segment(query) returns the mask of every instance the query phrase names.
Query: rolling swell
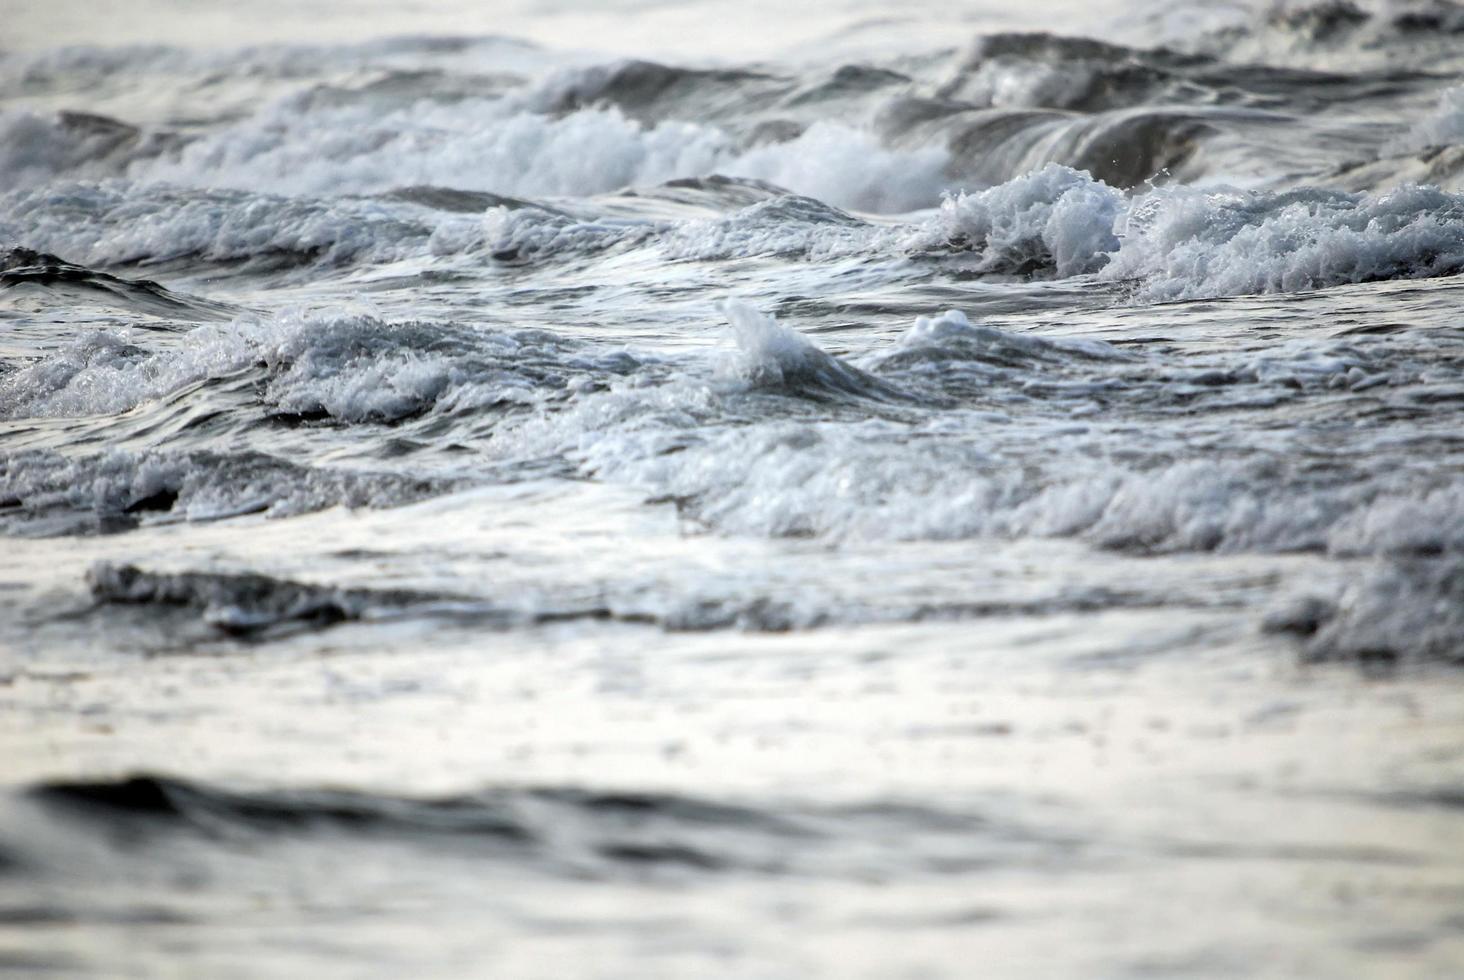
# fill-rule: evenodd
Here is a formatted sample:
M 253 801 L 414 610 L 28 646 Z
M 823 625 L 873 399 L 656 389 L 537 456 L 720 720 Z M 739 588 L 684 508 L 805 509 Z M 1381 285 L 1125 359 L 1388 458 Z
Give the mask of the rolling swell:
M 62 176 L 96 179 L 123 176 L 134 162 L 154 159 L 180 148 L 188 140 L 171 131 L 149 131 L 120 120 L 98 114 L 65 110 L 52 114 L 0 109 L 0 174 L 6 178 L 7 189 L 37 185 Z
M 1048 845 L 1050 834 L 1012 822 L 996 822 L 981 815 L 881 800 L 834 806 L 781 801 L 774 807 L 687 795 L 556 786 L 495 787 L 460 795 L 419 798 L 317 788 L 244 791 L 213 783 L 147 774 L 108 780 L 50 782 L 29 787 L 25 796 L 47 812 L 73 820 L 124 825 L 144 842 L 187 835 L 226 842 L 244 832 L 271 840 L 333 833 L 361 840 L 396 840 L 424 847 L 449 848 L 473 857 L 517 860 L 555 875 L 617 877 L 658 871 L 731 874 L 859 876 L 882 867 L 896 852 L 889 835 L 919 831 L 922 844 L 904 857 L 931 873 L 954 873 L 971 868 L 1010 866 Z M 964 859 L 952 861 L 949 849 L 964 840 Z M 1069 860 L 1081 853 L 1081 844 L 1070 840 Z
M 1146 105 L 1211 106 L 1288 112 L 1316 111 L 1342 104 L 1394 96 L 1438 77 L 1425 72 L 1393 68 L 1342 72 L 1289 65 L 1235 62 L 1206 53 L 1165 48 L 1134 48 L 1090 39 L 1042 33 L 1016 33 L 979 36 L 936 93 L 939 98 L 985 107 L 1066 109 L 1091 114 Z
M 612 105 L 641 122 L 654 123 L 667 118 L 683 119 L 740 117 L 767 106 L 792 86 L 788 80 L 755 71 L 735 69 L 694 69 L 641 60 L 630 60 L 576 71 L 550 79 L 537 97 L 548 111 L 564 114 L 599 105 Z
M 238 310 L 229 304 L 176 294 L 151 280 L 126 279 L 78 266 L 55 256 L 20 247 L 13 247 L 0 254 L 0 294 L 12 302 L 38 291 L 42 292 L 48 305 L 69 301 L 99 303 L 153 316 L 186 318 L 197 321 L 223 320 L 232 317 Z

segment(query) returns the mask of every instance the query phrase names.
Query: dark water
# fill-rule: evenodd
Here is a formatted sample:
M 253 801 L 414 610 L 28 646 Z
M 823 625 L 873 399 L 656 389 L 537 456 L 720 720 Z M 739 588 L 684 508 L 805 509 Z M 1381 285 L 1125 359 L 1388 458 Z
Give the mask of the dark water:
M 157 0 L 128 16 L 56 6 L 19 11 L 0 77 L 0 971 L 84 976 L 917 977 L 956 976 L 1457 976 L 1464 972 L 1464 191 L 1464 9 L 1444 4 L 956 11 L 920 4 L 505 6 L 498 12 L 373 4 L 181 10 Z

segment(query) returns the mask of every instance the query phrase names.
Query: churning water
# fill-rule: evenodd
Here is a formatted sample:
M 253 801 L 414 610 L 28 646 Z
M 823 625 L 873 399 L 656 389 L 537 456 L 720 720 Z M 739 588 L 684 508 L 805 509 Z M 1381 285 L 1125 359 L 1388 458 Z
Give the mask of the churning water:
M 1457 976 L 1464 974 L 1464 39 L 1464 9 L 1443 2 L 1264 6 L 1003 5 L 717 2 L 422 4 L 93 5 L 59 0 L 9 9 L 0 91 L 0 969 L 84 976 L 904 977 Z

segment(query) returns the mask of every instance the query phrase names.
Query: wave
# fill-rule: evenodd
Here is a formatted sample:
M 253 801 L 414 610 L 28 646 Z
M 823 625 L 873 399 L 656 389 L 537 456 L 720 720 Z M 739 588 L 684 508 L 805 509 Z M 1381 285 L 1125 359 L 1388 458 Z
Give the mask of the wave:
M 1464 197 L 1421 186 L 1405 186 L 1380 196 L 1309 189 L 1271 193 L 1170 187 L 1128 197 L 1086 174 L 1053 165 L 988 191 L 948 199 L 935 219 L 917 232 L 910 244 L 917 251 L 972 251 L 987 271 L 1074 275 L 1093 272 L 1102 280 L 1129 284 L 1133 299 L 1150 302 L 1306 290 L 1371 281 L 1448 276 L 1464 271 Z
M 751 632 L 778 632 L 817 625 L 828 618 L 828 610 L 764 597 L 707 597 L 695 594 L 664 599 L 642 595 L 605 597 L 603 587 L 583 596 L 559 586 L 550 593 L 527 590 L 509 596 L 453 595 L 404 589 L 364 588 L 302 582 L 256 572 L 152 571 L 127 563 L 97 562 L 87 571 L 86 582 L 94 604 L 81 612 L 65 611 L 67 619 L 129 608 L 143 609 L 149 629 L 161 631 L 170 645 L 188 647 L 221 639 L 266 641 L 352 622 L 377 622 L 410 618 L 454 622 L 479 630 L 524 628 L 577 621 L 614 622 L 679 632 L 734 628 Z M 918 609 L 882 610 L 874 619 L 947 617 L 990 610 L 944 607 L 927 603 Z M 1062 606 L 1061 598 L 1042 602 L 1043 609 Z M 1090 597 L 1079 596 L 1066 601 L 1092 601 Z
M 910 397 L 889 384 L 824 352 L 801 335 L 780 325 L 773 317 L 763 314 L 746 302 L 731 299 L 722 306 L 740 354 L 732 369 L 736 376 L 754 389 L 775 391 L 807 398 L 848 398 L 906 402 Z
M 778 74 L 764 68 L 694 68 L 634 60 L 571 68 L 554 74 L 533 86 L 524 97 L 525 104 L 537 111 L 559 114 L 590 108 L 612 106 L 646 125 L 677 118 L 710 121 L 736 136 L 745 147 L 791 140 L 820 122 L 858 126 L 878 99 L 903 92 L 915 86 L 915 78 L 884 65 L 848 62 L 831 68 L 816 64 L 801 67 L 796 74 Z
M 877 213 L 901 213 L 935 205 L 942 191 L 961 183 L 948 175 L 949 151 L 937 146 L 894 149 L 884 147 L 873 133 L 836 123 L 816 122 L 792 140 L 752 148 L 718 164 L 715 168 L 728 175 L 763 179 L 835 206 Z
M 972 251 L 979 255 L 981 270 L 1025 274 L 1049 270 L 1064 278 L 1099 269 L 1120 245 L 1113 229 L 1123 203 L 1123 194 L 1086 174 L 1056 164 L 978 194 L 961 194 L 946 200 L 935 219 L 917 232 L 912 249 Z
M 603 581 L 568 587 L 562 581 L 493 589 L 492 596 L 470 590 L 454 594 L 399 588 L 374 588 L 302 581 L 253 571 L 157 571 L 127 563 L 97 562 L 85 574 L 92 602 L 63 609 L 58 616 L 73 623 L 90 618 L 99 629 L 115 629 L 120 617 L 137 633 L 157 633 L 163 649 L 229 651 L 233 642 L 266 642 L 349 623 L 375 623 L 408 619 L 464 627 L 477 632 L 555 627 L 568 623 L 618 624 L 629 630 L 655 629 L 671 633 L 734 630 L 749 633 L 780 633 L 824 627 L 965 620 L 992 617 L 1035 616 L 1116 608 L 1156 608 L 1174 600 L 1160 588 L 1067 583 L 1053 590 L 1001 590 L 970 598 L 894 589 L 862 601 L 851 600 L 839 585 L 808 587 L 807 583 L 726 588 L 727 582 L 690 581 L 647 586 Z
M 641 60 L 626 60 L 571 69 L 549 76 L 526 99 L 537 110 L 562 114 L 595 107 L 613 106 L 632 118 L 651 124 L 668 118 L 691 119 L 714 119 L 743 116 L 770 105 L 791 88 L 791 80 L 759 71 L 731 68 L 688 68 Z
M 888 421 L 843 429 L 786 422 L 717 433 L 669 457 L 642 456 L 630 441 L 607 434 L 588 447 L 587 468 L 598 477 L 632 482 L 658 497 L 678 500 L 686 516 L 725 534 L 858 540 L 951 540 L 989 538 L 1074 537 L 1104 549 L 1143 554 L 1206 552 L 1426 554 L 1460 550 L 1464 542 L 1450 529 L 1464 520 L 1464 500 L 1446 484 L 1389 490 L 1386 479 L 1346 485 L 1339 473 L 1325 480 L 1258 455 L 1235 460 L 1180 462 L 1160 454 L 1146 464 L 1049 460 L 1016 468 L 1003 465 L 999 449 L 976 440 L 944 439 Z M 896 452 L 903 439 L 916 450 Z
M 1464 182 L 1464 86 L 1454 85 L 1438 91 L 1435 108 L 1413 122 L 1381 145 L 1376 159 L 1356 159 L 1345 162 L 1328 175 L 1329 182 L 1351 190 L 1389 189 L 1406 184 L 1427 184 L 1458 192 Z
M 1458 65 L 1457 35 L 1464 31 L 1464 8 L 1449 0 L 1376 0 L 1359 4 L 1348 0 L 1289 0 L 1264 7 L 1256 14 L 1224 28 L 1184 40 L 1187 47 L 1230 59 L 1286 64 L 1301 63 L 1351 72 L 1373 66 L 1445 68 Z
M 1464 9 L 1454 0 L 1270 0 L 1264 3 L 1154 5 L 1133 15 L 1123 36 L 1158 45 L 1175 54 L 1215 63 L 1222 72 L 1235 65 L 1246 70 L 1274 69 L 1286 75 L 1297 73 L 1334 74 L 1340 78 L 1374 73 L 1450 73 L 1462 67 L 1457 37 L 1464 25 Z
M 893 94 L 879 110 L 880 130 L 896 146 L 943 145 L 951 152 L 950 176 L 977 186 L 1000 183 L 1050 162 L 1088 171 L 1112 185 L 1133 189 L 1152 179 L 1248 179 L 1274 187 L 1385 151 L 1385 128 L 1347 123 L 1340 109 L 1347 106 L 1353 121 L 1396 113 L 1400 102 L 1455 75 L 1464 64 L 1431 64 L 1413 42 L 1426 34 L 1414 31 L 1402 49 L 1413 53 L 1377 63 L 1364 57 L 1385 44 L 1359 39 L 1347 57 L 1323 58 L 1312 64 L 1289 48 L 1306 16 L 1293 8 L 1294 16 L 1257 28 L 1260 36 L 1292 38 L 1277 48 L 1269 64 L 1258 50 L 1192 43 L 1186 49 L 1128 47 L 1104 41 L 1042 33 L 1011 33 L 980 36 L 941 83 Z M 1310 9 L 1318 24 L 1337 12 L 1335 4 Z M 1386 19 L 1358 11 L 1359 23 Z
M 1305 591 L 1288 599 L 1265 614 L 1262 627 L 1270 632 L 1294 635 L 1301 641 L 1306 656 L 1313 661 L 1354 661 L 1373 669 L 1385 670 L 1406 662 L 1441 661 L 1464 665 L 1464 652 L 1458 639 L 1464 635 L 1464 563 L 1456 551 L 1442 558 L 1373 563 L 1339 590 L 1328 593 Z
M 105 344 L 106 371 L 168 392 L 197 379 L 196 365 L 265 365 L 262 396 L 276 410 L 368 422 L 505 402 L 532 410 L 498 418 L 485 467 L 497 460 L 561 458 L 591 476 L 640 486 L 712 528 L 729 533 L 887 539 L 1050 536 L 1079 537 L 1101 547 L 1137 551 L 1315 551 L 1337 556 L 1424 555 L 1464 551 L 1464 541 L 1448 529 L 1464 526 L 1464 499 L 1440 476 L 1287 462 L 1238 445 L 1226 457 L 1190 462 L 1156 430 L 1149 450 L 1125 463 L 1061 456 L 1061 438 L 1017 471 L 1002 462 L 1029 426 L 1060 429 L 1096 403 L 1178 419 L 1203 404 L 1240 406 L 1398 387 L 1398 398 L 1424 403 L 1433 396 L 1422 382 L 1449 337 L 1382 338 L 1359 350 L 1351 338 L 1325 343 L 1303 337 L 1260 358 L 1240 350 L 1173 365 L 1092 339 L 1037 337 L 973 324 L 957 312 L 921 319 L 894 344 L 852 362 L 834 357 L 744 303 L 726 307 L 738 355 L 709 361 L 713 385 L 694 360 L 656 365 L 621 351 L 602 355 L 532 333 L 495 335 L 430 324 L 387 324 L 368 318 L 298 317 L 198 329 L 199 338 L 177 353 L 144 354 Z M 6 459 L 7 524 L 23 528 L 161 514 L 194 518 L 262 509 L 279 514 L 361 499 L 394 502 L 436 489 L 399 480 L 303 470 L 261 457 L 113 454 L 73 461 L 45 454 L 17 454 Z M 862 405 L 857 424 L 799 422 L 799 411 L 766 405 L 741 426 L 724 423 L 747 415 L 740 398 Z M 47 370 L 6 376 L 6 388 L 34 390 L 41 375 L 56 379 L 51 406 L 108 388 L 42 363 Z M 955 430 L 944 413 L 969 413 Z
M 1000 113 L 947 118 L 937 128 L 907 126 L 900 99 L 883 111 L 879 134 L 864 125 L 877 102 L 830 119 L 806 92 L 793 110 L 771 118 L 757 116 L 757 106 L 735 101 L 739 119 L 728 121 L 684 93 L 672 111 L 637 116 L 637 98 L 595 99 L 527 93 L 472 95 L 472 85 L 461 98 L 445 100 L 428 86 L 415 97 L 375 83 L 351 99 L 328 97 L 319 87 L 280 98 L 238 120 L 193 133 L 65 114 L 49 117 L 27 113 L 0 115 L 0 130 L 16 129 L 9 154 L 0 154 L 0 172 L 14 188 L 52 180 L 127 177 L 138 181 L 294 195 L 375 194 L 403 184 L 424 184 L 518 196 L 583 196 L 717 172 L 768 180 L 841 207 L 892 214 L 930 206 L 947 187 L 1000 182 L 1049 160 L 1086 168 L 1129 186 L 1186 160 L 1215 110 L 1139 110 L 1089 119 L 1049 113 L 1018 126 Z M 699 84 L 724 73 L 657 68 L 664 74 Z M 630 70 L 621 65 L 593 88 L 637 87 L 615 73 Z M 581 78 L 569 91 L 590 85 Z
M 94 112 L 125 116 L 150 134 L 185 139 L 203 124 L 229 123 L 255 113 L 260 107 L 303 92 L 323 104 L 373 101 L 386 106 L 416 99 L 480 98 L 507 91 L 566 59 L 516 39 L 496 37 L 425 37 L 403 36 L 358 43 L 268 44 L 202 49 L 155 44 L 69 45 L 36 51 L 14 50 L 0 52 L 0 92 L 23 93 L 32 105 L 86 105 Z
M 95 271 L 65 261 L 55 256 L 19 247 L 13 247 L 0 252 L 0 297 L 11 303 L 22 301 L 38 302 L 47 306 L 70 302 L 111 306 L 151 316 L 182 317 L 197 321 L 227 319 L 239 311 L 227 304 L 174 293 L 152 280 L 126 279 Z M 3 381 L 0 381 L 0 414 L 4 406 Z
M 785 193 L 718 218 L 678 223 L 659 237 L 657 243 L 668 260 L 729 260 L 773 255 L 789 259 L 824 261 L 857 256 L 875 256 L 890 251 L 903 236 L 895 227 L 876 225 L 811 198 Z
M 559 116 L 527 111 L 516 98 L 481 99 L 442 105 L 426 101 L 396 110 L 375 105 L 324 105 L 303 96 L 285 100 L 247 119 L 105 172 L 139 181 L 201 187 L 222 187 L 288 195 L 375 194 L 409 183 L 515 196 L 583 196 L 714 173 L 768 180 L 839 206 L 894 213 L 931 205 L 950 182 L 944 171 L 948 154 L 940 148 L 888 149 L 872 133 L 850 123 L 817 121 L 785 139 L 749 146 L 733 133 L 706 122 L 663 121 L 645 125 L 615 106 L 583 108 Z M 47 176 L 69 175 L 60 163 Z
M 1136 298 L 1149 301 L 1308 290 L 1341 284 L 1445 276 L 1464 272 L 1464 197 L 1428 187 L 1404 186 L 1386 194 L 1374 195 L 1309 190 L 1275 193 L 1207 192 L 1184 188 L 1158 190 L 1135 200 L 1120 223 L 1123 243 L 1100 274 L 1105 279 L 1134 281 Z
M 260 453 L 129 451 L 118 449 L 95 455 L 70 457 L 47 451 L 24 451 L 0 455 L 0 528 L 8 534 L 38 537 L 126 531 L 147 521 L 214 520 L 254 513 L 282 517 L 337 506 L 360 507 L 394 506 L 449 490 L 452 482 L 391 474 L 307 467 Z
M 91 267 L 160 267 L 206 261 L 237 273 L 295 275 L 295 270 L 410 258 L 513 263 L 553 261 L 618 249 L 649 249 L 671 261 L 714 261 L 772 255 L 816 261 L 855 257 L 895 260 L 908 256 L 956 271 L 1061 278 L 1095 275 L 1139 303 L 1306 290 L 1371 281 L 1449 276 L 1464 270 L 1464 196 L 1413 184 L 1380 194 L 1307 188 L 1276 192 L 1171 186 L 1126 193 L 1083 172 L 1053 164 L 982 192 L 949 195 L 933 216 L 902 224 L 869 222 L 811 198 L 788 195 L 762 179 L 708 178 L 578 203 L 571 210 L 537 202 L 485 197 L 443 205 L 440 190 L 426 192 L 436 204 L 339 198 L 327 202 L 245 193 L 104 183 L 68 185 L 47 192 L 21 191 L 0 198 L 0 234 Z M 733 206 L 752 197 L 756 202 L 717 217 L 685 216 Z M 479 202 L 491 205 L 481 215 L 467 210 Z
M 1432 148 L 1464 144 L 1464 86 L 1455 86 L 1445 90 L 1440 94 L 1436 110 L 1429 116 L 1413 124 L 1408 131 L 1387 146 L 1387 151 L 1394 154 L 1416 152 Z
M 481 214 L 489 209 L 500 208 L 511 210 L 530 207 L 545 208 L 543 204 L 483 191 L 473 191 L 428 184 L 418 184 L 393 188 L 378 195 L 382 199 L 402 202 L 453 214 Z
M 1417 152 L 1405 152 L 1401 155 L 1385 156 L 1375 161 L 1351 161 L 1341 166 L 1327 176 L 1326 184 L 1346 191 L 1381 193 L 1400 187 L 1411 185 L 1434 186 L 1454 194 L 1464 191 L 1464 144 L 1454 146 L 1432 146 Z
M 580 217 L 539 207 L 525 208 L 495 208 L 484 215 L 481 228 L 475 237 L 463 240 L 466 247 L 473 247 L 480 233 L 484 249 L 495 262 L 516 263 L 575 257 L 602 252 L 622 246 L 631 247 L 656 238 L 670 229 L 667 223 L 632 219 Z
M 623 203 L 632 207 L 637 216 L 671 219 L 715 217 L 789 195 L 787 188 L 762 180 L 718 174 L 703 177 L 677 178 L 656 186 L 622 190 L 611 199 L 601 199 L 601 204 Z M 647 205 L 663 205 L 664 211 L 650 210 Z
M 240 830 L 254 831 L 257 843 L 312 834 L 320 841 L 342 838 L 410 841 L 418 845 L 466 849 L 482 857 L 517 858 L 550 873 L 597 877 L 661 870 L 700 873 L 861 876 L 883 867 L 897 851 L 902 866 L 949 872 L 951 847 L 982 866 L 1015 866 L 1054 845 L 1049 832 L 1012 819 L 880 799 L 831 805 L 779 799 L 775 808 L 750 802 L 657 792 L 556 786 L 494 786 L 475 792 L 433 797 L 400 796 L 329 788 L 236 789 L 216 783 L 152 774 L 138 774 L 111 779 L 52 781 L 26 787 L 24 797 L 61 822 L 59 831 L 100 822 L 129 829 L 132 842 L 186 834 L 214 841 Z
M 42 114 L 24 110 L 0 110 L 0 174 L 10 188 L 40 184 L 62 176 L 74 179 L 94 179 L 121 176 L 134 161 L 155 158 L 184 142 L 174 134 L 163 132 L 145 132 L 139 127 L 102 115 L 72 111 Z
M 1061 371 L 1065 365 L 1099 362 L 1132 361 L 1134 357 L 1101 340 L 1077 337 L 1047 337 L 1013 332 L 971 323 L 965 314 L 952 309 L 936 316 L 921 316 L 887 348 L 874 351 L 863 360 L 868 367 L 883 374 L 897 375 L 904 381 L 936 387 L 948 394 L 973 393 L 980 387 L 988 387 L 999 372 L 1013 370 L 1025 373 L 1038 370 Z M 980 380 L 974 384 L 964 376 L 973 372 Z
M 433 411 L 450 412 L 535 405 L 566 394 L 569 385 L 590 386 L 638 369 L 642 362 L 625 352 L 583 352 L 578 344 L 535 330 L 495 331 L 431 322 L 387 322 L 371 316 L 325 312 L 287 311 L 271 318 L 244 316 L 225 324 L 206 324 L 187 333 L 179 346 L 146 352 L 115 333 L 100 331 L 82 335 L 44 359 L 0 377 L 0 418 L 69 417 L 117 414 L 208 381 L 234 379 L 247 372 L 256 383 L 254 398 L 276 415 L 328 419 L 348 423 L 391 423 Z
M 292 195 L 380 194 L 401 186 L 426 185 L 518 197 L 584 196 L 718 172 L 768 180 L 842 208 L 896 214 L 934 204 L 941 190 L 1001 183 L 1051 161 L 1089 171 L 1111 184 L 1132 188 L 1165 171 L 1183 177 L 1248 171 L 1258 150 L 1277 151 L 1277 127 L 1306 128 L 1310 116 L 1344 102 L 1371 103 L 1430 80 L 1394 69 L 1346 73 L 1234 63 L 1224 53 L 1140 48 L 1042 33 L 983 35 L 943 81 L 878 65 L 850 64 L 780 75 L 761 68 L 694 68 L 635 61 L 580 65 L 546 77 L 516 73 L 518 54 L 477 41 L 292 49 L 255 49 L 204 56 L 166 49 L 153 52 L 159 73 L 217 75 L 242 84 L 263 75 L 276 87 L 202 125 L 120 121 L 95 115 L 7 112 L 0 121 L 25 137 L 0 141 L 0 173 L 12 188 L 50 180 L 115 178 Z M 94 51 L 55 56 L 56 70 L 15 55 L 10 61 L 30 87 L 59 72 L 144 73 L 148 51 L 107 55 Z M 1278 19 L 1283 34 L 1320 17 L 1320 8 Z M 1337 165 L 1333 150 L 1316 148 L 1296 159 Z M 1372 128 L 1354 127 L 1348 142 L 1373 142 Z M 330 65 L 354 65 L 349 84 Z M 1391 20 L 1398 31 L 1425 15 Z
M 1129 195 L 1081 171 L 1053 164 L 985 191 L 949 196 L 933 218 L 901 226 L 873 225 L 808 199 L 779 196 L 721 218 L 673 222 L 583 219 L 525 209 L 495 213 L 485 224 L 490 251 L 506 259 L 551 259 L 622 247 L 649 247 L 674 260 L 715 260 L 770 255 L 819 261 L 852 256 L 896 258 L 903 254 L 977 273 L 1067 278 L 1088 275 L 1122 288 L 1129 301 L 1154 302 L 1307 290 L 1372 281 L 1450 276 L 1464 270 L 1464 196 L 1408 184 L 1382 195 L 1307 189 L 1275 193 L 1167 186 Z
M 367 261 L 384 262 L 431 252 L 434 234 L 451 235 L 453 222 L 434 224 L 413 213 L 378 202 L 343 199 L 321 201 L 231 191 L 195 189 L 106 181 L 52 184 L 43 189 L 18 189 L 0 197 L 0 237 L 93 268 L 131 266 L 192 268 L 197 262 L 223 266 L 241 274 L 258 275 L 298 269 L 310 265 L 328 266 Z
M 319 628 L 346 622 L 461 608 L 461 602 L 450 597 L 402 590 L 356 589 L 307 584 L 263 575 L 192 572 L 161 573 L 146 571 L 133 565 L 98 562 L 87 571 L 87 584 L 97 604 L 145 606 L 156 612 L 171 608 L 197 615 L 209 628 L 236 637 L 278 637 L 284 631 L 297 628 Z
M 385 112 L 373 106 L 318 107 L 289 98 L 240 123 L 191 142 L 173 156 L 130 170 L 133 178 L 188 185 L 221 186 L 286 194 L 375 193 L 406 183 L 432 184 L 518 196 L 596 194 L 631 185 L 711 172 L 730 147 L 725 133 L 702 125 L 670 122 L 648 129 L 615 110 L 587 110 L 556 118 L 523 111 L 506 100 L 481 100 L 444 106 L 427 103 Z
M 1126 450 L 1124 463 L 1091 452 L 1070 456 L 1063 433 L 1076 424 L 1080 446 L 1092 445 L 1095 402 L 1181 420 L 1205 400 L 1234 406 L 1327 396 L 1342 386 L 1363 390 L 1413 378 L 1438 356 L 1434 348 L 1382 344 L 1376 356 L 1300 340 L 1291 351 L 1256 360 L 1243 352 L 1223 355 L 1218 363 L 1166 366 L 1093 339 L 1032 337 L 973 325 L 957 312 L 920 320 L 896 345 L 852 364 L 839 361 L 760 313 L 734 303 L 727 311 L 742 354 L 736 387 L 709 391 L 702 383 L 614 388 L 576 400 L 553 416 L 532 416 L 502 432 L 501 449 L 530 456 L 564 452 L 590 476 L 640 486 L 656 498 L 677 501 L 684 515 L 722 533 L 863 540 L 1076 537 L 1106 549 L 1147 553 L 1202 551 L 1404 556 L 1464 552 L 1464 497 L 1445 475 L 1357 467 L 1342 458 L 1326 466 L 1238 444 L 1213 459 L 1185 459 L 1181 430 L 1155 427 L 1145 451 Z M 738 398 L 769 393 L 796 398 L 856 397 L 891 409 L 824 424 L 767 407 L 759 424 L 710 424 L 740 414 Z M 1006 462 L 1021 449 L 1023 466 Z

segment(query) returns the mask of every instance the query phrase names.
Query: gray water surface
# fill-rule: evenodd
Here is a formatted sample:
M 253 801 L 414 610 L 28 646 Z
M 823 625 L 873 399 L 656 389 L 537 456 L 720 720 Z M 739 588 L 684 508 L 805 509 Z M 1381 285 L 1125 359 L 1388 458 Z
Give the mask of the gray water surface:
M 125 17 L 64 1 L 12 11 L 0 77 L 0 970 L 57 976 L 932 977 L 1453 977 L 1464 973 L 1464 285 L 1464 14 L 1454 5 L 984 9 L 918 3 L 507 5 L 256 4 L 248 11 L 150 0 Z

